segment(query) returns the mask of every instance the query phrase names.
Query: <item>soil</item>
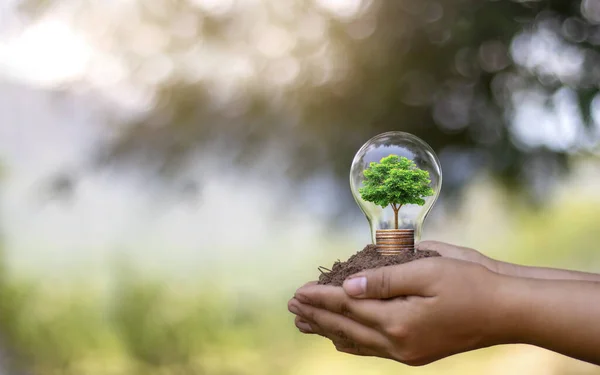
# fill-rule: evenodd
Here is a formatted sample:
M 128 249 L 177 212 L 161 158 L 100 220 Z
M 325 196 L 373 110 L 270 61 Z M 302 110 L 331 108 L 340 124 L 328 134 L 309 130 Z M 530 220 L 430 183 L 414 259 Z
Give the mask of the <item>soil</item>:
M 378 253 L 375 245 L 370 244 L 360 251 L 351 257 L 345 262 L 338 261 L 334 263 L 330 270 L 324 267 L 319 268 L 321 273 L 318 283 L 320 285 L 326 285 L 341 286 L 346 278 L 361 271 L 368 269 L 372 269 L 405 263 L 419 259 L 440 256 L 440 254 L 434 251 L 410 251 L 392 256 L 383 256 Z

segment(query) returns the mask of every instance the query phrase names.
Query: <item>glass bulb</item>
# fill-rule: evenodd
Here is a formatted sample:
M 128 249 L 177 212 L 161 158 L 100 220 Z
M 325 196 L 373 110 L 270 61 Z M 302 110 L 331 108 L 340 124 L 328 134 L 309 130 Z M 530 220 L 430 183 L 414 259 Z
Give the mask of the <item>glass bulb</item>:
M 414 241 L 420 241 L 423 223 L 439 195 L 442 184 L 442 173 L 439 160 L 432 148 L 422 140 L 411 134 L 403 132 L 394 131 L 385 133 L 375 136 L 362 146 L 355 156 L 351 167 L 350 176 L 351 191 L 358 205 L 364 213 L 370 223 L 372 242 L 376 244 L 376 232 L 384 230 L 396 229 L 396 222 L 395 213 L 392 205 L 383 207 L 364 199 L 359 190 L 364 186 L 365 178 L 364 172 L 372 162 L 379 163 L 382 159 L 394 154 L 400 158 L 404 157 L 414 162 L 417 168 L 428 172 L 429 186 L 433 190 L 433 194 L 422 197 L 424 204 L 402 204 L 398 212 L 398 229 L 414 231 Z

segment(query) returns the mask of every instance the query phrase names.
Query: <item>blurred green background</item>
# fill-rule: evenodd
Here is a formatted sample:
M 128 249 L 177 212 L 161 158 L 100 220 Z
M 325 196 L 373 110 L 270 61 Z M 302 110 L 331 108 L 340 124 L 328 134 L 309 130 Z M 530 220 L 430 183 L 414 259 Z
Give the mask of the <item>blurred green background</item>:
M 368 224 L 350 196 L 347 178 L 353 155 L 367 139 L 386 130 L 403 130 L 420 136 L 439 153 L 444 173 L 443 193 L 425 226 L 425 237 L 474 247 L 488 255 L 506 261 L 600 272 L 600 158 L 600 1 L 342 0 L 5 0 L 0 3 L 0 374 L 284 374 L 600 374 L 596 367 L 528 346 L 505 346 L 464 354 L 421 368 L 339 354 L 327 341 L 298 334 L 285 304 L 299 285 L 318 276 L 317 267 L 347 258 L 368 243 Z

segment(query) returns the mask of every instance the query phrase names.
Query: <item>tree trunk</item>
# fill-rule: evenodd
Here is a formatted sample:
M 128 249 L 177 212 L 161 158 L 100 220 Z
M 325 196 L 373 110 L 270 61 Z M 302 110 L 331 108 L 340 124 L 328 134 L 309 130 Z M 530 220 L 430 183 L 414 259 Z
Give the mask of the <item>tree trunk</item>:
M 399 211 L 402 206 L 403 205 L 397 205 L 393 204 L 392 207 L 394 211 L 395 219 L 395 229 L 399 229 L 399 223 L 398 221 Z

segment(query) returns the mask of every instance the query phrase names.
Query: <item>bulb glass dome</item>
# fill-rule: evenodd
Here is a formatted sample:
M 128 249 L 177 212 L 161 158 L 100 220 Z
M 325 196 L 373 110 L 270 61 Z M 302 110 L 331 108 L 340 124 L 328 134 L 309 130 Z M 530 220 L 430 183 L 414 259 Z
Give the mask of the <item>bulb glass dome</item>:
M 415 241 L 420 240 L 422 227 L 424 221 L 438 197 L 442 186 L 442 173 L 439 160 L 432 148 L 422 140 L 412 134 L 394 131 L 381 134 L 374 137 L 364 144 L 356 154 L 351 167 L 350 176 L 351 191 L 357 203 L 369 221 L 373 243 L 375 243 L 376 230 L 395 229 L 395 221 L 394 212 L 391 206 L 382 207 L 363 199 L 359 191 L 365 179 L 364 172 L 372 162 L 380 162 L 382 158 L 392 155 L 407 158 L 415 163 L 416 167 L 429 173 L 430 186 L 433 190 L 433 195 L 424 197 L 425 204 L 421 206 L 417 204 L 406 204 L 401 207 L 398 216 L 398 229 L 413 229 L 415 234 Z

